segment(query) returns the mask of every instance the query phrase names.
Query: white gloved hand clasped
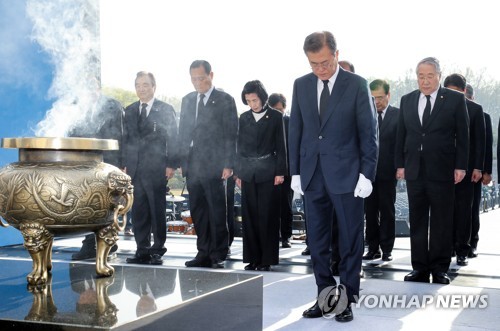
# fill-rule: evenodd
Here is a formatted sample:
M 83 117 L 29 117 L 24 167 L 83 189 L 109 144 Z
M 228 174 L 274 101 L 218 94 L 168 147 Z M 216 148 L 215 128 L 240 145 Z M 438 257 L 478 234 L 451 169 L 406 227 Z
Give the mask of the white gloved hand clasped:
M 366 198 L 370 195 L 373 189 L 371 181 L 367 179 L 364 175 L 360 173 L 358 181 L 354 191 L 354 197 Z
M 302 190 L 301 185 L 300 175 L 293 175 L 291 179 L 291 189 L 295 192 L 301 195 L 305 195 L 304 194 Z

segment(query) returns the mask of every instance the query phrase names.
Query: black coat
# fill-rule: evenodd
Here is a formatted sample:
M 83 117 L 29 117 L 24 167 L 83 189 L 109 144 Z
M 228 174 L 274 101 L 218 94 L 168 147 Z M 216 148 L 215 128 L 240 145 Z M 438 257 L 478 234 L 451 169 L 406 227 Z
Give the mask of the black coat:
M 267 107 L 262 111 L 266 111 L 265 115 L 258 121 L 256 122 L 251 109 L 240 116 L 237 149 L 237 159 L 235 173 L 241 180 L 248 182 L 254 181 L 258 183 L 271 180 L 276 176 L 287 176 L 285 139 L 284 132 L 283 115 L 277 110 Z
M 400 109 L 390 106 L 388 106 L 379 131 L 379 153 L 377 167 L 376 179 L 381 180 L 395 180 L 396 170 L 394 161 L 395 159 L 395 148 L 399 110 Z
M 432 171 L 427 171 L 426 175 L 428 180 L 445 181 L 454 181 L 454 169 L 466 170 L 468 163 L 469 140 L 468 119 L 466 104 L 464 94 L 440 86 L 432 112 L 426 124 L 422 127 L 418 113 L 418 106 L 420 91 L 416 90 L 402 97 L 400 107 L 396 148 L 396 168 L 405 168 L 405 179 L 414 180 L 418 178 L 420 169 L 420 157 L 424 158 L 426 164 L 432 165 Z
M 477 169 L 482 171 L 484 166 L 485 146 L 486 138 L 485 140 L 486 133 L 483 110 L 481 105 L 467 99 L 466 98 L 466 103 L 468 111 L 469 119 L 470 144 L 468 169 L 467 170 L 467 175 L 470 176 L 473 170 Z
M 172 106 L 159 100 L 155 99 L 152 107 L 144 125 L 143 131 L 139 129 L 139 122 L 140 102 L 138 101 L 128 106 L 125 110 L 124 131 L 123 163 L 127 170 L 127 174 L 134 178 L 139 168 L 144 172 L 140 175 L 158 180 L 158 177 L 164 178 L 166 167 L 176 168 L 177 127 L 175 117 L 175 112 Z
M 185 176 L 193 175 L 203 178 L 220 178 L 224 168 L 233 169 L 236 150 L 236 139 L 238 123 L 236 104 L 233 97 L 222 91 L 214 89 L 206 103 L 202 113 L 196 118 L 197 92 L 192 92 L 183 97 L 182 101 L 179 128 L 179 162 Z M 189 154 L 192 147 L 193 153 Z
M 84 121 L 78 124 L 71 129 L 68 135 L 71 137 L 97 138 L 100 139 L 113 139 L 118 141 L 120 150 L 122 148 L 123 140 L 123 118 L 124 114 L 123 107 L 117 100 L 105 96 L 101 96 L 98 100 L 95 106 L 95 110 L 92 112 L 89 111 Z M 122 169 L 122 153 L 119 149 L 112 151 L 103 151 L 103 161 L 118 167 Z

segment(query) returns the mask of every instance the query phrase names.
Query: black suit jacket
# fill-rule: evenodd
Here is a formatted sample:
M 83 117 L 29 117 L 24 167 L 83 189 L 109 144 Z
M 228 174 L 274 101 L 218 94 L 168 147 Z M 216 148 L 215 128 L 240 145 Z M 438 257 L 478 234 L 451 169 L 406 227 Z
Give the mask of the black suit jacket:
M 197 92 L 192 92 L 186 95 L 182 100 L 179 128 L 179 157 L 184 176 L 198 176 L 202 178 L 220 178 L 224 168 L 233 169 L 236 150 L 236 140 L 238 121 L 236 105 L 233 96 L 214 88 L 203 109 L 196 120 Z
M 122 154 L 121 150 L 123 143 L 123 118 L 124 114 L 123 107 L 117 100 L 101 95 L 95 105 L 95 110 L 93 113 L 89 111 L 84 121 L 79 123 L 71 129 L 68 135 L 71 137 L 81 137 L 103 139 L 109 139 L 118 140 L 120 150 L 106 151 L 103 152 L 103 161 L 117 167 L 122 168 Z
M 235 175 L 247 182 L 255 181 L 256 183 L 273 180 L 275 176 L 283 176 L 287 175 L 285 142 L 283 118 L 282 113 L 267 106 L 266 114 L 260 120 L 256 122 L 254 118 L 251 109 L 240 116 L 239 123 L 239 130 L 237 144 L 237 160 L 235 170 Z M 256 159 L 263 156 L 265 158 Z
M 470 148 L 469 153 L 469 160 L 467 172 L 468 175 L 471 175 L 474 169 L 483 170 L 484 163 L 485 149 L 485 127 L 484 116 L 482 106 L 470 100 L 466 99 L 466 103 L 468 111 L 469 119 Z
M 429 168 L 426 172 L 426 178 L 430 180 L 445 181 L 454 181 L 454 169 L 466 170 L 468 162 L 469 138 L 468 117 L 464 94 L 440 86 L 430 117 L 423 128 L 418 113 L 418 106 L 420 91 L 416 90 L 402 97 L 400 107 L 396 145 L 396 168 L 404 168 L 406 180 L 416 180 L 419 176 L 421 156 Z
M 399 110 L 397 107 L 388 106 L 379 131 L 379 153 L 377 167 L 376 179 L 383 180 L 395 180 L 396 171 L 395 164 L 395 149 L 397 129 Z
M 127 167 L 127 174 L 134 178 L 140 168 L 142 175 L 156 180 L 165 176 L 166 167 L 177 168 L 176 156 L 177 136 L 177 129 L 175 117 L 175 112 L 172 106 L 159 100 L 155 99 L 152 107 L 142 129 L 139 126 L 140 100 L 130 105 L 125 109 L 124 132 L 123 164 Z

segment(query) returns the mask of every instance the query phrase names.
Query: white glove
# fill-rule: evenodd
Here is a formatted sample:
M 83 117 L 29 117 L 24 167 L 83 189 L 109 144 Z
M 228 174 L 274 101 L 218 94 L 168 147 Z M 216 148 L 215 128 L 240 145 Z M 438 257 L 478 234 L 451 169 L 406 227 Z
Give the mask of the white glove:
M 366 198 L 367 197 L 371 194 L 373 188 L 372 185 L 371 181 L 367 179 L 364 175 L 360 173 L 358 181 L 356 187 L 354 191 L 354 197 Z
M 302 190 L 301 185 L 300 175 L 293 175 L 291 181 L 291 189 L 295 192 L 301 195 L 305 195 L 304 194 Z

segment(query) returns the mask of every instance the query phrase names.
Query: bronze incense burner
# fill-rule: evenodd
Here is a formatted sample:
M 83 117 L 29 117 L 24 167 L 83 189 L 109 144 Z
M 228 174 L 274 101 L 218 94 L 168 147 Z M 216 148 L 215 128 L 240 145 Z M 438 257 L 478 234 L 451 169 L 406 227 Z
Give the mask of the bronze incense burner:
M 27 279 L 30 285 L 46 284 L 51 266 L 53 236 L 91 232 L 95 233 L 97 246 L 96 271 L 99 276 L 111 276 L 114 272 L 114 268 L 106 263 L 110 249 L 118 239 L 118 233 L 126 223 L 125 219 L 121 228 L 118 219 L 120 215 L 124 217 L 133 204 L 133 188 L 130 177 L 116 167 L 102 162 L 102 151 L 118 149 L 118 142 L 114 140 L 81 138 L 3 138 L 1 148 L 19 148 L 19 162 L 11 163 L 0 170 L 0 215 L 8 224 L 0 221 L 0 225 L 6 227 L 10 225 L 21 231 L 24 239 L 24 246 L 28 250 L 33 261 L 33 268 Z

